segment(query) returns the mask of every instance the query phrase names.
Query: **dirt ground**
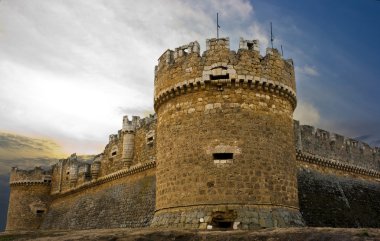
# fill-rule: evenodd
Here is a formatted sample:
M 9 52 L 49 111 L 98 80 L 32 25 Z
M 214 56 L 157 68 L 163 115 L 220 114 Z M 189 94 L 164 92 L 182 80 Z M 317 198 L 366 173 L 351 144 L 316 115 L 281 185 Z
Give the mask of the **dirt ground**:
M 133 241 L 172 241 L 176 240 L 181 241 L 233 241 L 237 240 L 242 241 L 306 241 L 344 241 L 348 240 L 357 241 L 371 241 L 380 240 L 380 229 L 354 229 L 332 228 L 301 228 L 265 229 L 254 231 L 210 231 L 188 230 L 162 229 L 153 229 L 149 228 L 139 229 L 131 229 L 122 228 L 118 229 L 101 229 L 66 231 L 61 230 L 53 231 L 23 232 L 19 232 L 15 233 L 9 232 L 0 233 L 0 241 L 11 240 L 41 240 L 39 241 L 56 240 L 60 241 L 67 240 L 105 240 L 114 241 L 118 240 Z

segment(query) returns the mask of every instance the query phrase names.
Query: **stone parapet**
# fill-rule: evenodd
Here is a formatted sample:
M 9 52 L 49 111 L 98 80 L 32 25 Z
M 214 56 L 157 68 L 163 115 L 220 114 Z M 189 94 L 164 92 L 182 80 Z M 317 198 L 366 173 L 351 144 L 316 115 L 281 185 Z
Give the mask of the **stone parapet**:
M 159 58 L 159 62 L 155 72 L 155 110 L 164 101 L 177 95 L 211 86 L 221 87 L 226 88 L 237 85 L 248 86 L 251 88 L 258 88 L 272 92 L 276 92 L 289 98 L 295 109 L 296 101 L 296 93 L 293 60 L 284 60 L 277 49 L 268 49 L 264 57 L 260 56 L 259 49 L 259 45 L 257 40 L 247 40 L 241 39 L 238 52 L 230 51 L 228 38 L 222 38 L 220 39 L 209 39 L 206 41 L 207 49 L 201 56 L 199 51 L 182 51 L 181 54 L 175 54 L 178 50 L 174 51 L 168 50 Z
M 380 171 L 380 151 L 379 147 L 372 147 L 368 144 L 356 139 L 350 138 L 308 125 L 300 125 L 299 121 L 294 121 L 295 148 L 303 153 L 309 153 L 326 159 L 339 161 L 337 162 L 351 166 L 361 167 L 363 169 Z
M 143 164 L 139 164 L 131 167 L 127 169 L 123 169 L 119 171 L 98 178 L 89 182 L 83 183 L 82 185 L 76 186 L 76 187 L 63 192 L 53 192 L 52 195 L 55 198 L 72 194 L 95 186 L 115 180 L 123 177 L 132 175 L 136 173 L 142 172 L 149 169 L 153 168 L 157 165 L 155 161 L 151 161 Z
M 344 171 L 345 172 L 350 173 L 354 173 L 363 175 L 376 178 L 380 178 L 380 171 L 369 169 L 354 165 L 345 163 L 335 160 L 326 158 L 316 155 L 309 153 L 305 153 L 299 150 L 297 152 L 297 160 L 314 164 L 318 164 L 317 165 Z
M 10 181 L 9 181 L 11 185 L 30 185 L 43 183 L 44 184 L 50 185 L 52 177 L 51 174 L 51 170 L 45 170 L 40 167 L 35 167 L 34 169 L 30 170 L 23 170 L 16 167 L 13 167 L 11 171 L 10 177 Z

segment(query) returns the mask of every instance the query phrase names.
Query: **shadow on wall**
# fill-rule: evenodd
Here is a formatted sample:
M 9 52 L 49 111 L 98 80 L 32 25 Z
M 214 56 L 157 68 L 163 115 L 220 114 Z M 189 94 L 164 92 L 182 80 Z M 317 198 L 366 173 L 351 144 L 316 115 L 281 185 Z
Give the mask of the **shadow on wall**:
M 307 226 L 318 227 L 364 228 L 363 227 L 380 228 L 380 183 L 329 175 L 304 169 L 298 171 L 298 182 L 299 192 L 300 210 Z
M 8 206 L 9 196 L 9 175 L 0 175 L 0 232 L 2 232 L 5 230 L 7 215 Z

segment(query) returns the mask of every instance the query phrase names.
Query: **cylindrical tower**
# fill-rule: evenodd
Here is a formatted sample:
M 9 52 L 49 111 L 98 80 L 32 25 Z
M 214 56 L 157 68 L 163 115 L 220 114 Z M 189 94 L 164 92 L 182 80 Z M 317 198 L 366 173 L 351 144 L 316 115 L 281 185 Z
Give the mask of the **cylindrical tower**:
M 134 145 L 135 133 L 139 118 L 138 116 L 132 116 L 132 121 L 128 120 L 128 116 L 124 116 L 123 119 L 123 125 L 122 129 L 123 133 L 123 144 L 122 157 L 124 164 L 126 167 L 130 167 L 132 163 L 134 152 Z
M 12 168 L 10 179 L 10 194 L 7 219 L 6 231 L 21 230 L 35 230 L 39 228 L 44 216 L 48 210 L 48 206 L 50 203 L 51 177 L 50 173 L 48 173 L 39 168 L 29 171 L 19 170 L 16 168 Z
M 194 42 L 178 48 L 174 51 L 168 50 L 160 57 L 155 76 L 155 108 L 157 115 L 157 179 L 156 210 L 152 225 L 212 229 L 218 228 L 249 229 L 265 227 L 303 226 L 298 204 L 296 173 L 296 154 L 294 146 L 293 123 L 292 115 L 296 105 L 295 82 L 293 61 L 282 58 L 276 49 L 267 49 L 266 57 L 259 56 L 258 41 L 249 41 L 241 39 L 238 52 L 230 51 L 228 38 L 206 40 L 207 50 L 200 56 L 198 43 Z

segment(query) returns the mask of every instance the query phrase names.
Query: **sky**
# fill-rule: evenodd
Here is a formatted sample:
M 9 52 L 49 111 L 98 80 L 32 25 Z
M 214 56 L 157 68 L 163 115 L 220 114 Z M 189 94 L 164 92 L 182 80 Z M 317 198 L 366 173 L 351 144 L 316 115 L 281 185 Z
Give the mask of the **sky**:
M 230 37 L 230 48 L 237 51 L 239 38 L 260 40 L 262 55 L 270 43 L 270 22 L 273 22 L 274 45 L 277 49 L 283 46 L 284 58 L 292 58 L 295 62 L 298 104 L 294 117 L 306 124 L 365 141 L 373 146 L 380 146 L 380 107 L 379 103 L 380 49 L 380 0 L 317 0 L 270 0 L 252 1 L 240 0 L 136 1 L 114 0 L 32 0 L 0 0 L 0 231 L 4 228 L 8 196 L 8 177 L 11 166 L 30 168 L 37 165 L 47 166 L 71 153 L 86 154 L 96 154 L 101 152 L 108 141 L 108 136 L 121 128 L 122 116 L 127 114 L 145 116 L 153 112 L 153 86 L 154 68 L 160 55 L 168 48 L 172 49 L 196 40 L 201 44 L 201 51 L 205 51 L 205 40 L 216 36 L 216 12 L 219 12 L 220 37 Z

